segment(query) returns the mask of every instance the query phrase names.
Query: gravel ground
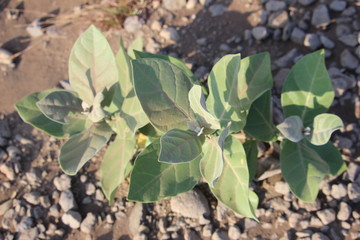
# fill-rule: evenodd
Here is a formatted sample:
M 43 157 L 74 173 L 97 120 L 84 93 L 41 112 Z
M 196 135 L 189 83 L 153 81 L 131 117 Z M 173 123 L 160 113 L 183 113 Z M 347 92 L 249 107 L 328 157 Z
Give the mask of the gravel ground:
M 326 61 L 336 93 L 336 97 L 330 111 L 339 115 L 343 119 L 345 127 L 334 134 L 333 140 L 340 150 L 348 166 L 348 170 L 339 176 L 324 180 L 316 203 L 305 203 L 298 200 L 292 195 L 287 184 L 283 180 L 279 171 L 278 144 L 259 144 L 259 156 L 261 167 L 253 186 L 260 199 L 259 207 L 256 213 L 261 223 L 238 216 L 217 202 L 205 184 L 199 183 L 193 191 L 152 204 L 131 203 L 126 200 L 128 180 L 121 186 L 114 204 L 109 206 L 100 188 L 98 171 L 103 151 L 90 161 L 76 176 L 68 176 L 62 173 L 57 162 L 57 157 L 62 141 L 48 136 L 22 122 L 16 113 L 0 114 L 0 239 L 184 239 L 188 240 L 205 239 L 309 239 L 313 240 L 340 239 L 360 239 L 359 203 L 360 199 L 360 138 L 360 62 L 360 1 L 320 0 L 255 1 L 247 0 L 222 1 L 210 0 L 169 0 L 153 1 L 142 15 L 127 17 L 122 30 L 112 29 L 107 33 L 114 47 L 121 33 L 127 44 L 138 35 L 144 39 L 146 51 L 172 55 L 184 59 L 201 81 L 205 81 L 212 65 L 224 54 L 241 52 L 243 56 L 263 51 L 271 52 L 275 88 L 274 95 L 274 106 L 275 122 L 282 120 L 279 96 L 283 81 L 293 64 L 302 56 L 317 49 L 326 48 Z M 12 76 L 14 71 L 21 71 L 10 57 L 11 53 L 3 47 L 0 51 L 0 65 L 4 76 Z M 25 30 L 34 39 L 43 30 L 32 23 Z M 11 18 L 1 12 L 3 18 Z

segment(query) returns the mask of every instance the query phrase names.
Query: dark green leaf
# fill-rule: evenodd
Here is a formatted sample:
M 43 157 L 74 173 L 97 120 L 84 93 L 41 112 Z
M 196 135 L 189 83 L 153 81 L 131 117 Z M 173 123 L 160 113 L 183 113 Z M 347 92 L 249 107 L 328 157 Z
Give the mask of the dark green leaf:
M 251 140 L 247 140 L 243 145 L 246 155 L 247 163 L 249 171 L 249 177 L 250 183 L 255 177 L 257 172 L 258 160 L 258 152 L 257 141 Z

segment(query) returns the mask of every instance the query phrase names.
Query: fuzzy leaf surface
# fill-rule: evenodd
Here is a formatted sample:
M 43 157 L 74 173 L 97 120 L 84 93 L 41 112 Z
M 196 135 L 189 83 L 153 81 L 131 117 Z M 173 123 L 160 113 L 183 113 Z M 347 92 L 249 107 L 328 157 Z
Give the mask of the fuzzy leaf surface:
M 285 138 L 290 140 L 291 141 L 296 143 L 300 141 L 304 138 L 303 131 L 303 124 L 301 118 L 298 116 L 289 116 L 291 117 L 287 117 L 281 124 L 277 125 L 277 128 Z
M 176 164 L 180 163 L 189 162 L 200 156 L 202 153 L 202 145 L 204 141 L 204 136 L 202 135 L 198 136 L 194 131 L 188 130 L 187 131 L 178 129 L 172 129 L 160 138 L 160 147 L 159 162 L 172 164 Z
M 118 71 L 114 55 L 110 46 L 105 37 L 95 26 L 91 25 L 76 41 L 72 49 L 69 60 L 69 76 L 70 84 L 79 95 L 80 98 L 90 106 L 92 105 L 96 94 L 102 92 L 105 88 L 109 88 L 118 81 Z
M 133 60 L 133 67 L 135 90 L 144 111 L 147 115 L 150 121 L 155 127 L 161 131 L 166 132 L 172 129 L 176 128 L 184 130 L 188 130 L 187 122 L 195 120 L 195 116 L 190 106 L 188 98 L 188 93 L 193 85 L 187 75 L 180 69 L 174 65 L 162 59 L 148 58 Z
M 153 202 L 158 201 L 167 197 L 171 197 L 190 190 L 194 187 L 200 178 L 199 162 L 200 158 L 190 162 L 177 164 L 172 164 L 162 163 L 158 161 L 160 148 L 160 144 L 159 140 L 154 140 L 151 144 L 146 147 L 138 156 L 131 174 L 130 184 L 128 198 L 129 200 L 143 202 Z
M 304 139 L 297 143 L 286 140 L 283 143 L 283 148 L 280 157 L 280 161 L 282 173 L 290 188 L 294 195 L 306 202 L 311 202 L 315 201 L 319 190 L 319 185 L 325 176 L 330 173 L 330 170 L 327 162 L 312 148 L 310 143 Z
M 272 119 L 271 91 L 270 90 L 266 92 L 256 100 L 253 103 L 250 108 L 247 118 L 246 124 L 244 128 L 247 134 L 254 138 L 267 142 L 272 140 L 275 136 L 277 131 Z
M 31 94 L 25 97 L 16 103 L 15 106 L 19 114 L 24 121 L 52 136 L 59 138 L 63 138 L 66 134 L 72 135 L 80 132 L 87 128 L 86 116 L 83 116 L 83 118 L 75 118 L 71 119 L 69 124 L 65 125 L 59 123 L 51 120 L 43 114 L 37 106 L 36 103 L 42 99 L 50 93 L 55 92 L 64 92 L 64 90 L 56 89 L 51 89 Z
M 229 132 L 230 127 L 225 128 L 219 136 L 211 136 L 206 139 L 203 145 L 203 156 L 200 162 L 200 170 L 202 175 L 207 182 L 213 188 L 217 180 L 223 172 L 224 164 L 223 154 L 224 144 L 225 140 Z
M 65 173 L 69 175 L 75 175 L 83 165 L 95 155 L 100 149 L 106 145 L 112 134 L 111 128 L 103 122 L 101 123 L 92 125 L 90 128 L 83 132 L 74 135 L 63 145 L 61 149 L 59 158 L 60 166 Z
M 343 128 L 343 123 L 341 119 L 337 116 L 332 114 L 325 113 L 323 114 L 317 115 L 314 119 L 313 126 L 313 130 L 310 136 L 310 142 L 315 145 L 322 145 L 326 144 L 329 140 L 333 132 L 341 128 Z
M 131 160 L 135 152 L 136 140 L 132 133 L 128 132 L 121 135 L 118 134 L 113 142 L 109 146 L 107 149 L 101 164 L 100 173 L 100 180 L 103 192 L 110 203 L 112 202 L 116 193 L 118 187 L 128 175 L 132 169 Z
M 69 122 L 68 117 L 69 113 L 81 113 L 83 110 L 81 105 L 82 101 L 72 93 L 67 91 L 56 91 L 49 94 L 36 103 L 41 112 L 50 119 L 61 124 L 68 124 Z
M 300 117 L 305 126 L 309 125 L 317 114 L 325 113 L 330 106 L 334 98 L 334 93 L 330 78 L 325 65 L 324 56 L 324 50 L 319 50 L 319 51 L 309 54 L 300 59 L 291 70 L 284 83 L 281 96 L 281 102 L 284 111 L 285 117 L 296 115 Z
M 230 135 L 226 138 L 224 148 L 224 168 L 221 175 L 216 182 L 215 187 L 211 189 L 217 199 L 221 201 L 225 205 L 237 213 L 245 217 L 257 219 L 254 212 L 255 198 L 249 190 L 249 174 L 245 151 L 240 141 Z

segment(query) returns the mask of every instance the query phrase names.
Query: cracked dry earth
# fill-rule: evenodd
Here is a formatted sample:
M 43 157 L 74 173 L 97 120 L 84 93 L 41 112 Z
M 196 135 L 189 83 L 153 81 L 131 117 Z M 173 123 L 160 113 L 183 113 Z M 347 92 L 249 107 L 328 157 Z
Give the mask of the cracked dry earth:
M 203 183 L 199 183 L 192 192 L 151 204 L 132 203 L 126 200 L 128 181 L 121 185 L 114 204 L 109 206 L 100 188 L 99 181 L 99 165 L 103 151 L 90 161 L 76 176 L 67 176 L 62 173 L 57 162 L 58 151 L 63 141 L 48 136 L 24 123 L 14 111 L 13 104 L 29 93 L 67 84 L 67 61 L 71 47 L 78 36 L 93 20 L 86 14 L 85 1 L 0 0 L 0 93 L 0 231 L 0 239 L 168 239 L 273 239 L 309 239 L 313 240 L 340 239 L 360 239 L 359 203 L 360 199 L 360 123 L 360 80 L 360 1 L 350 0 L 288 0 L 284 1 L 268 0 L 175 0 L 151 1 L 138 15 L 127 17 L 122 25 L 103 30 L 115 51 L 119 46 L 118 41 L 120 34 L 127 45 L 139 35 L 143 38 L 146 51 L 171 55 L 184 59 L 201 81 L 205 81 L 212 65 L 222 56 L 229 53 L 240 53 L 245 56 L 268 50 L 272 57 L 272 65 L 275 88 L 273 93 L 275 122 L 280 122 L 282 118 L 279 96 L 283 81 L 292 65 L 302 56 L 317 49 L 324 48 L 326 52 L 326 62 L 337 96 L 330 110 L 344 120 L 345 128 L 333 135 L 333 139 L 349 168 L 340 176 L 324 180 L 316 203 L 305 203 L 298 200 L 291 194 L 278 169 L 278 144 L 259 144 L 260 167 L 257 179 L 252 186 L 260 199 L 257 215 L 260 223 L 238 216 L 217 202 Z M 38 27 L 36 19 L 51 18 L 54 25 Z M 9 9 L 21 9 L 20 14 Z M 74 16 L 69 22 L 65 16 Z

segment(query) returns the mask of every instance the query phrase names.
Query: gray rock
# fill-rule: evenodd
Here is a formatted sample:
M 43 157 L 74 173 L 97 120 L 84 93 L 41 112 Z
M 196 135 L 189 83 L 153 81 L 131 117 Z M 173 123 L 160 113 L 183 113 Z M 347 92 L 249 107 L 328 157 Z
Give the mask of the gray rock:
M 278 198 L 274 198 L 270 200 L 269 199 L 269 203 L 270 207 L 276 211 L 288 212 L 290 207 L 290 203 L 286 201 L 281 198 L 277 197 Z
M 206 45 L 207 43 L 207 38 L 200 38 L 196 40 L 197 44 L 201 45 L 202 46 Z
M 268 36 L 269 32 L 268 34 L 268 30 L 267 28 L 262 26 L 257 26 L 259 27 L 256 27 L 252 29 L 252 33 L 253 37 L 257 40 L 261 40 L 265 39 Z
M 342 66 L 348 69 L 353 70 L 357 68 L 359 64 L 359 62 L 357 58 L 347 49 L 343 50 L 340 56 L 340 62 Z
M 329 6 L 331 10 L 340 12 L 344 10 L 346 8 L 347 4 L 347 2 L 345 1 L 340 1 L 336 0 L 332 2 L 331 2 L 330 6 Z
M 337 97 L 342 96 L 346 90 L 351 89 L 356 86 L 356 80 L 354 76 L 352 75 L 347 75 L 341 72 L 339 69 L 335 68 L 330 68 L 329 71 L 330 76 L 333 84 L 333 86 L 335 89 L 335 93 Z
M 172 27 L 168 27 L 166 28 L 162 30 L 161 29 L 160 36 L 168 41 L 176 42 L 179 41 L 180 37 L 176 29 Z
M 259 223 L 254 220 L 249 218 L 245 218 L 244 222 L 244 226 L 245 230 L 247 230 L 255 227 L 258 226 Z
M 130 33 L 134 33 L 135 32 L 142 27 L 143 23 L 143 21 L 137 16 L 128 16 L 125 20 L 123 24 L 126 31 Z
M 227 53 L 227 52 L 231 51 L 231 48 L 226 44 L 220 44 L 219 49 L 219 50 Z
M 358 45 L 358 38 L 356 34 L 347 34 L 349 35 L 344 35 L 340 37 L 339 38 L 340 41 L 347 46 L 354 47 Z
M 201 67 L 197 68 L 194 74 L 195 75 L 197 79 L 205 80 L 207 77 L 209 73 L 209 68 L 204 66 L 199 66 Z
M 222 15 L 225 11 L 226 13 L 227 7 L 224 5 L 220 4 L 216 4 L 211 6 L 210 5 L 209 10 L 212 17 L 213 17 Z
M 202 236 L 205 237 L 211 237 L 212 233 L 212 229 L 213 229 L 211 224 L 208 224 L 204 226 L 202 230 Z
M 322 44 L 325 48 L 331 49 L 335 47 L 335 43 L 330 39 L 327 37 L 323 35 L 321 35 L 320 38 L 320 40 Z
M 172 11 L 175 10 L 179 10 L 185 7 L 186 3 L 186 0 L 163 0 L 163 4 L 165 8 Z
M 293 63 L 295 58 L 299 56 L 299 50 L 296 48 L 294 48 L 287 53 L 281 57 L 279 58 L 275 61 L 275 65 L 280 68 L 286 68 L 292 66 L 292 62 Z
M 336 184 L 332 185 L 331 192 L 331 196 L 335 199 L 339 200 L 345 197 L 346 197 L 347 193 L 346 185 L 341 183 L 340 184 Z
M 265 6 L 267 11 L 273 12 L 281 10 L 284 10 L 286 7 L 286 3 L 284 1 L 270 0 L 272 1 L 268 1 Z
M 350 162 L 347 169 L 347 174 L 350 181 L 354 182 L 359 175 L 360 171 L 360 166 L 357 164 L 353 162 Z
M 198 233 L 193 230 L 185 230 L 184 236 L 184 240 L 201 240 L 200 235 L 199 237 Z
M 57 204 L 53 204 L 55 205 L 52 205 L 49 209 L 48 215 L 51 216 L 52 216 L 56 218 L 60 216 L 60 213 L 59 208 Z
M 59 177 L 55 177 L 53 181 L 53 182 L 55 186 L 58 191 L 62 191 L 69 190 L 71 187 L 71 179 L 68 175 L 64 174 L 63 174 Z
M 360 202 L 360 187 L 359 183 L 355 182 L 353 183 L 348 184 L 348 194 L 349 198 L 352 202 L 356 203 Z
M 336 217 L 336 214 L 334 210 L 332 209 L 325 209 L 320 211 L 319 212 L 318 210 L 317 215 L 321 221 L 324 225 L 327 225 L 334 221 L 335 221 Z
M 186 4 L 186 7 L 187 9 L 191 9 L 195 8 L 195 7 L 198 2 L 198 0 L 188 0 Z
M 94 213 L 88 212 L 84 220 L 82 221 L 80 226 L 80 230 L 85 233 L 90 233 L 94 227 L 94 226 L 96 222 L 96 217 Z
M 337 219 L 338 219 L 342 221 L 346 221 L 350 217 L 352 210 L 350 206 L 345 202 L 341 202 L 339 208 L 339 210 L 337 214 Z
M 204 5 L 207 6 L 214 1 L 212 0 L 199 0 L 200 4 L 204 6 Z
M 307 6 L 315 2 L 317 0 L 297 0 L 301 5 L 306 6 Z
M 338 24 L 337 26 L 336 24 L 336 29 L 335 29 L 337 37 L 339 38 L 345 35 L 349 35 L 351 33 L 351 29 L 348 25 L 342 24 Z
M 67 225 L 73 229 L 78 229 L 80 227 L 82 218 L 81 217 L 80 213 L 71 210 L 63 214 L 63 216 L 61 218 L 62 222 Z
M 31 184 L 29 185 L 34 185 L 39 179 L 39 173 L 35 168 L 31 168 L 29 172 L 26 173 L 26 177 L 28 181 Z
M 343 16 L 347 16 L 351 17 L 355 15 L 357 11 L 356 11 L 355 7 L 351 6 L 351 7 L 346 8 L 342 13 Z
M 34 222 L 33 218 L 29 217 L 27 217 L 23 218 L 20 222 L 20 223 L 15 225 L 15 230 L 18 232 L 22 233 L 27 232 L 33 227 L 34 223 Z
M 321 45 L 320 39 L 319 38 L 317 34 L 315 34 L 309 33 L 305 35 L 304 42 L 304 46 L 308 47 L 312 50 L 314 50 L 318 49 Z
M 328 10 L 326 6 L 325 5 L 321 5 L 317 7 L 316 7 L 312 15 L 311 24 L 317 28 L 320 28 L 325 27 L 329 24 L 331 19 L 330 18 Z
M 280 93 L 283 86 L 284 81 L 288 75 L 290 71 L 290 69 L 288 68 L 281 68 L 277 73 L 274 78 L 274 83 L 275 89 L 276 89 L 278 93 Z
M 240 228 L 236 225 L 233 225 L 229 227 L 228 234 L 229 238 L 232 239 L 237 240 L 235 239 L 240 239 L 242 233 Z
M 311 240 L 331 240 L 324 234 L 319 232 L 317 233 L 316 233 L 311 236 Z
M 279 11 L 281 12 L 276 12 L 271 14 L 269 17 L 268 21 L 268 25 L 273 28 L 283 28 L 289 21 L 289 17 L 287 11 Z
M 292 32 L 290 37 L 291 41 L 298 44 L 303 44 L 304 42 L 305 34 L 304 30 L 303 32 L 300 28 L 295 27 Z
M 40 193 L 36 191 L 33 191 L 29 193 L 25 193 L 23 197 L 27 202 L 34 205 L 38 205 L 40 202 Z
M 43 35 L 44 35 L 44 33 L 41 27 L 40 21 L 41 20 L 37 19 L 33 21 L 30 25 L 26 27 L 26 30 L 29 35 L 34 38 L 39 37 Z
M 138 230 L 141 224 L 141 222 L 143 215 L 143 204 L 141 203 L 135 203 L 135 205 L 131 211 L 130 216 L 129 214 L 128 226 L 131 233 L 134 237 L 138 232 Z
M 205 224 L 209 223 L 208 217 L 210 217 L 210 208 L 207 200 L 205 196 L 201 192 L 196 190 L 193 190 L 186 193 L 184 193 L 175 197 L 171 198 L 170 202 L 172 211 L 179 214 L 184 217 L 199 219 L 199 224 Z
M 45 213 L 45 209 L 43 207 L 39 206 L 36 206 L 32 208 L 31 207 L 30 212 L 32 217 L 37 220 L 43 217 Z
M 12 60 L 13 62 L 12 54 L 7 50 L 3 48 L 0 48 L 0 64 L 9 65 L 13 66 L 13 64 Z M 0 136 L 2 135 L 1 133 Z
M 283 195 L 285 195 L 289 193 L 290 191 L 288 184 L 284 182 L 280 181 L 279 181 L 275 183 L 274 190 L 279 193 Z
M 211 240 L 229 240 L 229 238 L 226 232 L 217 230 L 217 231 L 214 232 L 211 237 Z
M 61 193 L 59 201 L 59 204 L 62 210 L 66 212 L 71 209 L 75 209 L 77 206 L 77 205 L 74 198 L 73 194 L 70 190 L 66 190 L 62 192 Z

